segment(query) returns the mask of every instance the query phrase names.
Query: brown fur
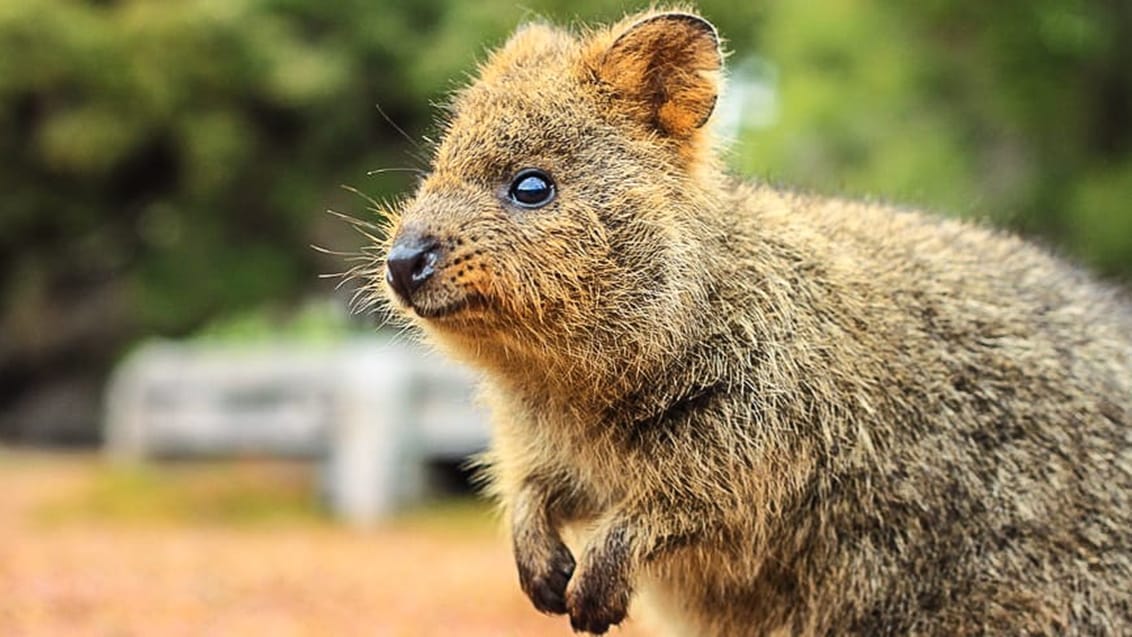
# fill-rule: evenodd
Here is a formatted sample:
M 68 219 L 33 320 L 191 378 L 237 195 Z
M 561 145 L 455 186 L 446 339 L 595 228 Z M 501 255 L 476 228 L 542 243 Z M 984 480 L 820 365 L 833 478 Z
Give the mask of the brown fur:
M 391 244 L 412 233 L 440 241 L 438 271 L 406 302 L 393 302 L 444 350 L 482 370 L 496 430 L 487 466 L 491 490 L 508 512 L 522 587 L 541 611 L 568 613 L 575 628 L 601 632 L 624 618 L 628 606 L 664 634 L 715 635 L 806 634 L 1120 634 L 1132 631 L 1132 312 L 1118 294 L 1029 244 L 986 229 L 876 205 L 808 196 L 737 182 L 722 172 L 706 120 L 716 100 L 722 58 L 714 28 L 691 14 L 651 12 L 581 36 L 541 24 L 523 27 L 483 65 L 477 81 L 457 95 L 432 170 L 412 199 L 394 213 Z M 539 210 L 517 208 L 505 196 L 514 174 L 527 166 L 547 170 L 559 189 L 553 203 Z

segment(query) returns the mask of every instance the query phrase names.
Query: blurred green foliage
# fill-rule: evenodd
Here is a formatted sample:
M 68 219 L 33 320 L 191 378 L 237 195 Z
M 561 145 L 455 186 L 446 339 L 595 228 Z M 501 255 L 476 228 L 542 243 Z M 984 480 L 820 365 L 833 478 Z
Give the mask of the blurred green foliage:
M 367 203 L 338 186 L 347 183 L 380 200 L 411 189 L 412 172 L 427 161 L 427 145 L 407 141 L 378 110 L 417 139 L 433 131 L 434 108 L 517 23 L 543 16 L 556 22 L 608 21 L 647 3 L 423 0 L 416 2 L 313 0 L 0 0 L 0 396 L 0 433 L 18 433 L 24 425 L 2 415 L 21 412 L 43 384 L 63 378 L 100 378 L 123 350 L 142 336 L 192 334 L 214 320 L 232 326 L 259 308 L 289 308 L 334 286 L 315 275 L 344 269 L 343 260 L 311 251 L 310 243 L 349 251 L 361 241 L 342 222 L 322 213 L 326 207 L 365 217 Z M 737 80 L 751 67 L 775 87 L 774 118 L 742 127 L 730 156 L 740 172 L 825 192 L 877 197 L 987 219 L 1044 237 L 1112 276 L 1132 274 L 1132 8 L 1128 0 L 927 0 L 913 4 L 878 0 L 769 0 L 757 4 L 706 0 L 698 6 L 727 36 Z
M 346 304 L 330 300 L 311 301 L 296 307 L 282 309 L 263 306 L 223 315 L 207 324 L 195 333 L 194 340 L 216 344 L 244 345 L 269 343 L 279 341 L 311 347 L 340 345 L 344 340 L 359 331 L 351 321 Z
M 991 220 L 1043 238 L 1106 274 L 1125 279 L 1132 273 L 1132 4 L 1124 0 L 930 0 L 914 3 L 825 0 L 801 2 L 772 1 L 765 15 L 756 51 L 774 64 L 778 81 L 780 121 L 768 130 L 745 130 L 736 163 L 745 171 L 772 175 L 822 191 L 873 196 Z

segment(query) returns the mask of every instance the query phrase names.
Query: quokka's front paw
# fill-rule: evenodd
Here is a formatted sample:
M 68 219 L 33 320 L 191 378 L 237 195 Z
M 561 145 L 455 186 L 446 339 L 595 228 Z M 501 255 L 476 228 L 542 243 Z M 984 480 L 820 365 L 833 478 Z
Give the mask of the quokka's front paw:
M 599 569 L 581 571 L 571 582 L 566 592 L 566 605 L 573 630 L 598 635 L 604 634 L 610 627 L 620 623 L 626 618 L 631 592 L 630 587 L 617 570 Z
M 538 611 L 551 614 L 563 614 L 567 613 L 566 596 L 566 589 L 575 568 L 575 561 L 567 546 L 556 540 L 545 546 L 537 547 L 515 545 L 515 552 L 521 587 Z

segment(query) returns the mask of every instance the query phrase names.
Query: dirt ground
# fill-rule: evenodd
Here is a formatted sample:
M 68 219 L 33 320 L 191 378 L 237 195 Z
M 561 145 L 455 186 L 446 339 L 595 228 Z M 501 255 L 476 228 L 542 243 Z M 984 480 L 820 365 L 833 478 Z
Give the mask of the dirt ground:
M 531 608 L 519 591 L 508 548 L 486 506 L 478 503 L 447 504 L 407 514 L 371 531 L 349 530 L 326 518 L 312 500 L 314 477 L 310 467 L 259 462 L 152 469 L 140 473 L 111 468 L 94 456 L 31 455 L 0 450 L 0 636 L 273 636 L 560 636 L 571 635 L 566 618 L 541 616 Z M 614 629 L 611 634 L 632 637 L 635 631 Z

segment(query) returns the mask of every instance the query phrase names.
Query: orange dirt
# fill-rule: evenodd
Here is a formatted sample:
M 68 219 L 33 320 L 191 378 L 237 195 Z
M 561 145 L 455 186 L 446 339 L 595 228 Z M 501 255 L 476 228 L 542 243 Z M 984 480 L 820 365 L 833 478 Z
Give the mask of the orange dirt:
M 16 454 L 0 451 L 0 482 L 4 487 L 0 505 L 0 635 L 11 637 L 48 635 L 145 636 L 419 636 L 570 636 L 567 619 L 538 615 L 519 591 L 507 543 L 494 529 L 487 507 L 464 507 L 450 523 L 441 512 L 405 516 L 372 531 L 353 531 L 326 521 L 314 513 L 266 521 L 232 522 L 184 513 L 156 517 L 109 515 L 83 505 L 106 469 L 96 458 Z M 254 468 L 252 480 L 271 480 L 278 470 L 280 484 L 294 483 L 295 466 L 274 469 Z M 179 477 L 179 487 L 211 478 L 193 478 Z M 635 631 L 614 629 L 613 635 L 631 636 Z

